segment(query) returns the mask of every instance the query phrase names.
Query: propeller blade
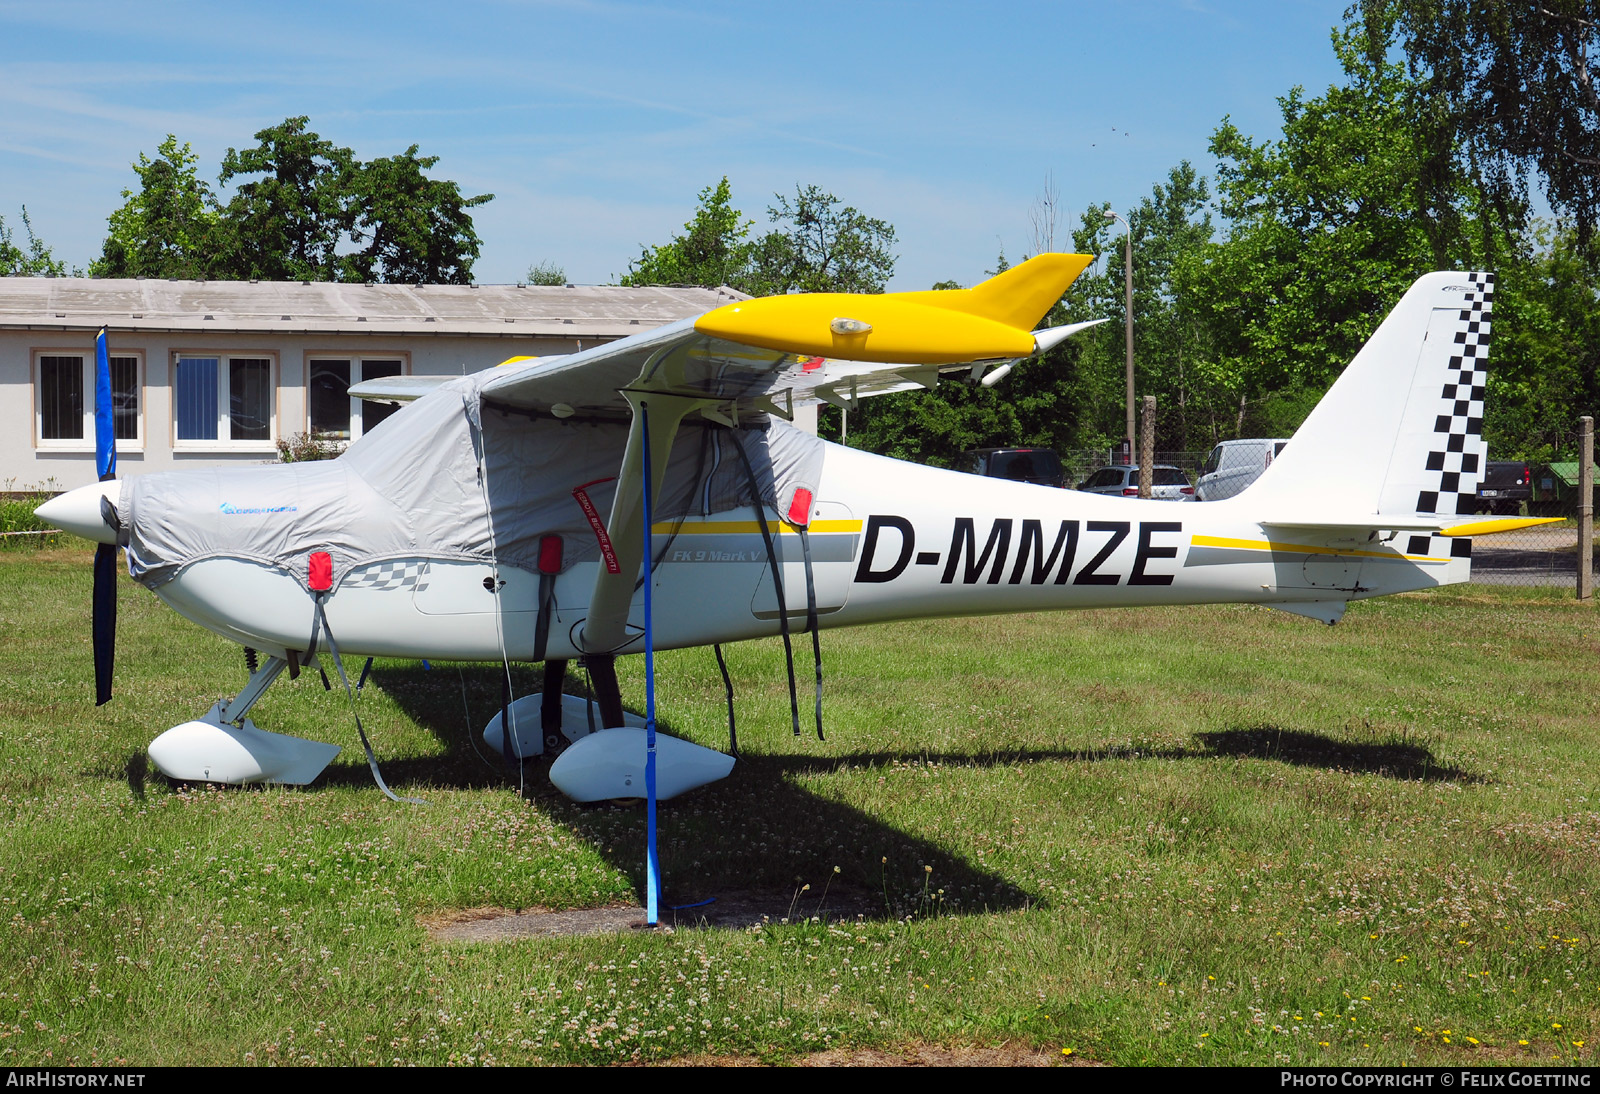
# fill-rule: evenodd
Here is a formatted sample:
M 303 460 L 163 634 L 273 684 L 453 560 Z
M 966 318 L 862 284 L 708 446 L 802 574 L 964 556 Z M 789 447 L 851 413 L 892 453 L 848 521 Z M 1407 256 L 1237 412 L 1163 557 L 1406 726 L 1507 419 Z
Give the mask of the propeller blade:
M 114 413 L 107 340 L 107 328 L 102 327 L 96 338 L 95 431 L 97 472 L 100 482 L 115 478 L 116 468 Z
M 113 543 L 100 543 L 96 550 L 92 599 L 92 644 L 95 672 L 96 706 L 105 704 L 111 697 L 116 621 L 116 584 L 117 546 Z M 101 483 L 115 479 L 116 461 L 114 411 L 107 340 L 109 331 L 103 326 L 96 338 L 95 427 L 97 469 Z M 99 509 L 102 521 L 115 531 L 121 527 L 114 505 L 101 493 Z
M 113 544 L 100 544 L 95 553 L 92 609 L 92 642 L 96 689 L 96 706 L 102 705 L 110 700 L 114 654 L 117 606 L 117 547 Z

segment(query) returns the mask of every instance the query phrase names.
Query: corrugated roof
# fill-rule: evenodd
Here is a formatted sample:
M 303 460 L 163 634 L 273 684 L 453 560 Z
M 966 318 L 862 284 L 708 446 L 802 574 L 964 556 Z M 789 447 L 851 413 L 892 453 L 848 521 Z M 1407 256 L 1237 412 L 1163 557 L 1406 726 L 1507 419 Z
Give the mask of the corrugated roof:
M 106 324 L 115 330 L 204 332 L 447 335 L 522 337 L 542 335 L 578 338 L 615 338 L 702 313 L 747 296 L 729 288 L 639 288 L 608 286 L 469 286 L 64 278 L 0 278 L 0 329 L 95 330 Z
M 1552 473 L 1570 487 L 1577 487 L 1579 479 L 1579 461 L 1558 461 L 1547 464 Z

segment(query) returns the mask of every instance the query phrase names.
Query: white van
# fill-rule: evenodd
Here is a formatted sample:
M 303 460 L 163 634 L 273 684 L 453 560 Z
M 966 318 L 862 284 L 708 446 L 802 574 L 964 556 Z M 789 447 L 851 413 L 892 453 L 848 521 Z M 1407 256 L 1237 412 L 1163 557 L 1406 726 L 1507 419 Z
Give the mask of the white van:
M 1283 449 L 1289 439 L 1241 439 L 1220 442 L 1212 451 L 1202 467 L 1196 490 L 1196 499 L 1202 501 L 1214 501 L 1231 497 L 1241 492 L 1259 477 Z

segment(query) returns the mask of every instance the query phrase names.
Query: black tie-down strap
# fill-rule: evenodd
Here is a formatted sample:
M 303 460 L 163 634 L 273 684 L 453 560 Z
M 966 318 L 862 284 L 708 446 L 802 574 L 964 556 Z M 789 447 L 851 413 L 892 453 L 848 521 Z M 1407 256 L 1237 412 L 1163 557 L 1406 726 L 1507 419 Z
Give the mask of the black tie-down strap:
M 714 644 L 713 648 L 724 684 L 728 711 L 728 722 L 730 738 L 730 754 L 738 756 L 733 687 L 730 676 L 720 644 Z
M 770 528 L 767 522 L 759 484 L 749 457 L 742 444 L 735 439 L 734 447 L 739 454 L 746 470 L 754 500 L 753 505 L 763 539 L 773 580 L 785 656 L 791 706 L 793 735 L 800 736 L 797 694 L 786 600 L 780 566 Z
M 809 545 L 809 533 L 806 527 L 796 527 L 802 548 L 807 590 L 807 627 L 811 634 L 814 654 L 815 678 L 815 717 L 818 740 L 824 740 L 822 712 L 823 676 L 815 585 L 811 553 Z
M 348 702 L 376 784 L 383 793 L 392 801 L 418 805 L 427 804 L 423 799 L 399 797 L 386 784 L 381 774 L 376 756 L 365 733 L 354 699 L 354 694 L 346 673 L 333 635 L 327 624 L 324 607 L 324 593 L 314 593 L 316 612 L 310 641 L 305 655 L 309 657 L 315 652 L 320 633 L 326 635 L 330 652 L 335 662 L 337 671 L 346 692 Z

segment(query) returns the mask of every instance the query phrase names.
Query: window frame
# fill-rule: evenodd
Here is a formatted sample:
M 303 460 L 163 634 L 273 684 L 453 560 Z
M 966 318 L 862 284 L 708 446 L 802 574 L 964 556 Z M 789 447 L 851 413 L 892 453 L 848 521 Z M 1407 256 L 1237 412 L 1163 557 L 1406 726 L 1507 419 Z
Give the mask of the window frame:
M 169 366 L 169 431 L 173 453 L 217 452 L 232 453 L 276 453 L 279 429 L 281 389 L 279 352 L 270 350 L 226 350 L 185 348 L 171 350 Z M 179 436 L 178 368 L 181 361 L 215 359 L 217 371 L 218 436 L 214 439 L 184 439 Z M 234 361 L 260 361 L 268 361 L 268 437 L 260 440 L 234 440 L 228 437 L 230 394 L 229 364 Z
M 410 351 L 374 352 L 370 351 L 354 352 L 336 349 L 323 351 L 306 351 L 304 355 L 304 401 L 303 432 L 308 436 L 312 435 L 312 398 L 311 385 L 314 362 L 327 361 L 349 362 L 352 369 L 351 387 L 369 378 L 364 375 L 364 365 L 369 362 L 400 362 L 400 377 L 413 374 Z M 353 444 L 368 432 L 365 425 L 364 407 L 357 405 L 366 402 L 350 395 L 351 427 L 348 438 L 330 438 L 329 442 L 343 448 Z
M 54 346 L 31 347 L 29 351 L 32 397 L 33 443 L 36 450 L 54 452 L 94 452 L 96 448 L 94 429 L 95 349 L 92 343 L 86 348 Z M 43 359 L 51 357 L 79 357 L 81 361 L 84 398 L 82 438 L 46 438 L 43 401 Z M 107 355 L 111 358 L 132 358 L 135 363 L 135 391 L 138 401 L 135 438 L 120 438 L 115 441 L 116 452 L 138 453 L 144 451 L 147 436 L 145 419 L 148 395 L 146 351 L 142 349 L 130 350 L 115 348 Z

